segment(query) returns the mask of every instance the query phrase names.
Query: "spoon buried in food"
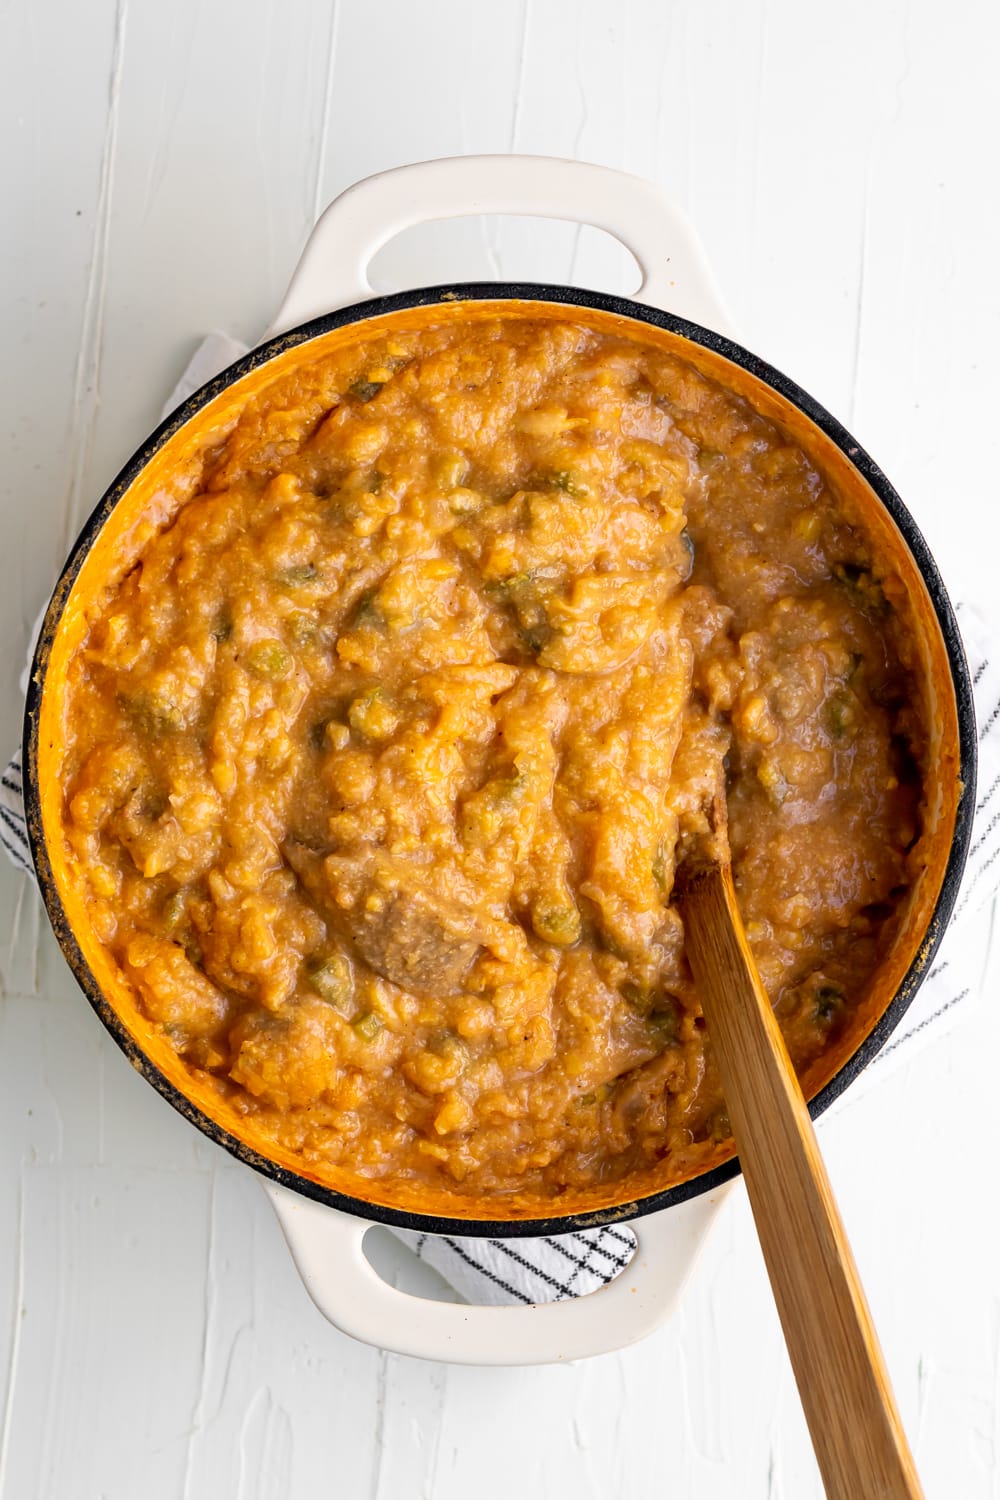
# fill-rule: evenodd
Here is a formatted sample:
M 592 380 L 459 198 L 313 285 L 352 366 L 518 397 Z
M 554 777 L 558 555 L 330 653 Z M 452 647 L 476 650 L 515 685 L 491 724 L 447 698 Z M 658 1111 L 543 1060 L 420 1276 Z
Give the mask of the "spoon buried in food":
M 919 1500 L 923 1493 L 898 1412 L 872 1319 L 797 1077 L 747 941 L 736 898 L 730 859 L 725 793 L 718 790 L 709 809 L 707 832 L 692 841 L 677 870 L 674 895 L 684 922 L 686 951 L 699 993 L 756 1226 L 812 1442 L 829 1500 Z

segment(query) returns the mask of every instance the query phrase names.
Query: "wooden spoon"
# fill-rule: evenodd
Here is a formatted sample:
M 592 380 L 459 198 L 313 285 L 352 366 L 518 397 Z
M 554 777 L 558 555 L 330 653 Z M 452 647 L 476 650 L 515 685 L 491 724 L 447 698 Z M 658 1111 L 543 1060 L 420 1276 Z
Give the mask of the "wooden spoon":
M 729 857 L 725 799 L 720 793 L 713 804 L 710 834 L 678 865 L 675 894 L 685 926 L 687 955 L 697 984 L 759 1238 L 814 1449 L 829 1500 L 919 1500 L 923 1493 L 902 1425 L 861 1283 L 825 1170 L 802 1091 L 748 945 L 736 899 Z

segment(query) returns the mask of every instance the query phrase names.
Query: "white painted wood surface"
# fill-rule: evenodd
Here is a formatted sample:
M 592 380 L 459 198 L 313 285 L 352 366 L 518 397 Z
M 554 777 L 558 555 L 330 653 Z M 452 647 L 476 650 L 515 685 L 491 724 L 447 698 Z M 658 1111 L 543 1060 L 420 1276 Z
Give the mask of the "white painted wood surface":
M 823 8 L 785 0 L 532 0 L 487 6 L 482 0 L 294 0 L 87 0 L 7 0 L 0 12 L 3 330 L 0 407 L 3 413 L 0 725 L 5 745 L 18 737 L 17 676 L 30 623 L 82 518 L 145 432 L 198 339 L 213 326 L 252 340 L 265 326 L 316 211 L 352 179 L 401 161 L 462 151 L 544 151 L 620 165 L 663 182 L 694 216 L 744 338 L 842 415 L 894 478 L 927 534 L 957 595 L 984 600 L 996 618 L 1000 214 L 995 179 L 1000 13 L 986 0 L 852 0 Z M 321 1322 L 300 1286 L 255 1179 L 202 1140 L 127 1067 L 76 990 L 24 880 L 0 869 L 0 1500 L 289 1500 L 532 1495 L 727 1500 L 814 1500 L 820 1489 L 742 1193 L 735 1195 L 680 1316 L 640 1348 L 569 1368 L 491 1371 L 426 1366 L 355 1345 Z M 1000 967 L 984 919 L 969 940 L 982 998 L 960 1029 L 826 1121 L 821 1134 L 930 1497 L 950 1500 L 1000 1497 L 1000 1230 L 996 1190 Z M 626 259 L 597 235 L 560 226 L 473 222 L 413 232 L 379 257 L 383 286 L 504 273 L 629 289 Z

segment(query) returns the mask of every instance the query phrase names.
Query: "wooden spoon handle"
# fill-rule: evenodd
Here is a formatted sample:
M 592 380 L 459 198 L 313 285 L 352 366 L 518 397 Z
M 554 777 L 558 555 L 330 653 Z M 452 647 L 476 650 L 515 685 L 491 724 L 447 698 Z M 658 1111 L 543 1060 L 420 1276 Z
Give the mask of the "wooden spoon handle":
M 757 1229 L 812 1441 L 829 1500 L 919 1500 L 923 1493 L 901 1423 L 877 1337 L 798 1081 L 746 939 L 728 864 L 710 864 L 692 872 L 677 893 L 686 933 L 686 949 L 699 991 Z

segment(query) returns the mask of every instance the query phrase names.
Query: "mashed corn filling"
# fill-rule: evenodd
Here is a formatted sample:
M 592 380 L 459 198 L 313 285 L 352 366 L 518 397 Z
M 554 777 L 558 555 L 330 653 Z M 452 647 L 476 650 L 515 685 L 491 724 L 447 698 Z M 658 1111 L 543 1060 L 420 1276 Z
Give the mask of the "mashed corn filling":
M 258 393 L 205 463 L 197 489 L 97 608 L 69 673 L 62 819 L 100 938 L 189 1071 L 322 1182 L 325 1170 L 421 1185 L 432 1195 L 555 1197 L 657 1167 L 660 1184 L 686 1176 L 730 1134 L 671 890 L 680 841 L 703 830 L 713 788 L 726 777 L 735 878 L 749 938 L 797 1067 L 806 1068 L 841 1036 L 893 932 L 920 828 L 922 738 L 895 579 L 803 452 L 743 400 L 664 350 L 574 323 L 498 315 L 381 336 L 302 365 Z

